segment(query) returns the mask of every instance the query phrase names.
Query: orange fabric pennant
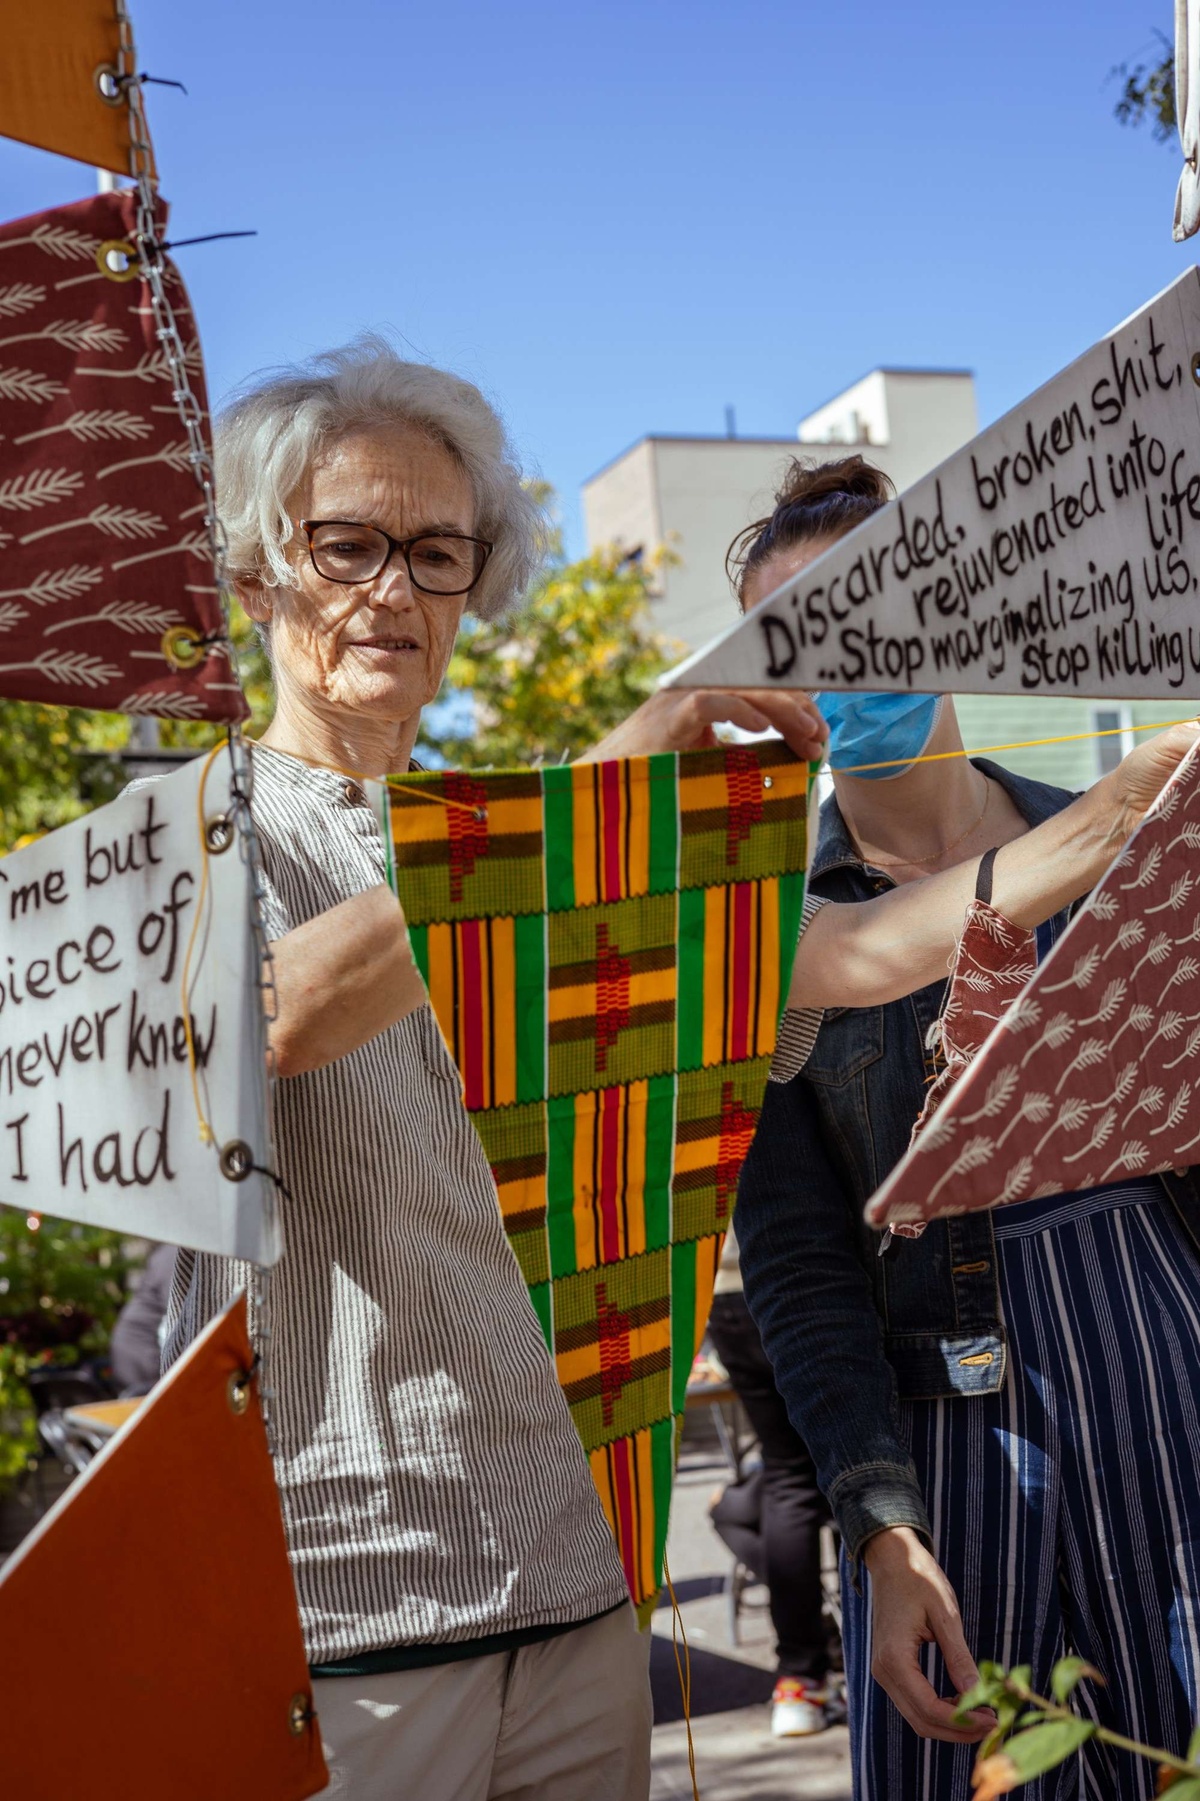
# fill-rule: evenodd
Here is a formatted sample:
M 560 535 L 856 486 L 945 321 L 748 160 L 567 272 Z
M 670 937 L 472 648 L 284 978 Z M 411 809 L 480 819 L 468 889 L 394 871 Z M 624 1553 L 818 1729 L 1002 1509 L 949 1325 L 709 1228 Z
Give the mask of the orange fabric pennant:
M 0 73 L 0 134 L 122 175 L 131 173 L 131 113 L 122 93 L 106 100 L 101 83 L 112 93 L 112 79 L 121 69 L 121 50 L 117 0 L 40 0 L 6 8 Z
M 320 1792 L 327 1782 L 271 1461 L 255 1385 L 243 1379 L 252 1359 L 242 1296 L 208 1328 L 0 1572 L 0 1681 L 5 1723 L 0 1735 L 0 1794 L 26 1801 L 57 1801 L 84 1788 L 94 1801 L 213 1801 L 214 1797 L 255 1796 L 261 1801 L 297 1801 Z

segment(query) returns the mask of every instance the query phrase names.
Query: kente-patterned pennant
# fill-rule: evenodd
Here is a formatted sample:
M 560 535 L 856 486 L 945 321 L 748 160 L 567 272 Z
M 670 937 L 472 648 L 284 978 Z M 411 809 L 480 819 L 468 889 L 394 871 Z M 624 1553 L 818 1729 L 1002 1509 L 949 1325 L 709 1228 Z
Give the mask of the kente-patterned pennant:
M 464 1095 L 495 1175 L 501 1209 L 617 1540 L 633 1599 L 646 1618 L 658 1595 L 678 1432 L 690 1369 L 707 1320 L 719 1252 L 761 1106 L 801 918 L 806 870 L 809 770 L 777 742 L 491 776 L 436 771 L 390 784 L 395 883 L 435 1012 L 462 1076 Z
M 166 354 L 157 338 L 149 290 L 133 247 L 137 196 L 124 189 L 28 217 L 0 227 L 0 694 L 5 697 L 184 718 L 242 719 L 247 710 L 228 649 L 204 522 L 204 512 Z M 182 331 L 190 381 L 202 416 L 206 403 L 200 347 L 186 291 L 174 268 L 168 268 L 167 292 Z M 158 230 L 165 233 L 166 207 L 159 203 Z
M 1030 970 L 1030 938 L 981 902 L 972 906 L 956 959 L 945 1017 L 952 1072 L 962 1070 L 939 1105 L 923 1116 L 909 1152 L 867 1206 L 869 1223 L 908 1232 L 930 1219 L 1191 1166 L 1200 1156 L 1200 859 L 1200 745 L 1188 753 L 1119 857 L 1042 964 L 1012 999 L 1013 984 Z

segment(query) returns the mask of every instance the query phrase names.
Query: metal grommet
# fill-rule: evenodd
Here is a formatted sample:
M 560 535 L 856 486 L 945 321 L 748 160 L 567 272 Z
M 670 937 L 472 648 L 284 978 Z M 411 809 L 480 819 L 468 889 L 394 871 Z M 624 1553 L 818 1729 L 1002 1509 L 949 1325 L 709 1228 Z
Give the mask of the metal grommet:
M 290 1700 L 288 1714 L 288 1724 L 290 1733 L 294 1736 L 298 1737 L 304 1734 L 315 1715 L 310 1696 L 303 1693 L 296 1693 Z
M 250 1406 L 251 1380 L 250 1374 L 244 1370 L 237 1370 L 229 1377 L 227 1385 L 227 1398 L 231 1411 L 238 1416 L 244 1415 Z
M 205 846 L 210 853 L 215 855 L 220 854 L 229 848 L 235 840 L 235 829 L 233 817 L 228 813 L 217 813 L 205 819 L 204 832 Z
M 185 626 L 174 626 L 164 633 L 161 642 L 162 654 L 171 667 L 183 671 L 195 668 L 202 660 L 205 648 L 201 635 L 193 628 Z
M 764 789 L 771 789 L 773 786 L 773 777 L 769 774 L 763 776 L 762 783 Z
M 221 1173 L 226 1179 L 237 1182 L 246 1179 L 252 1172 L 254 1159 L 251 1147 L 244 1140 L 232 1139 L 221 1147 L 219 1153 L 219 1165 Z
M 1200 351 L 1193 354 L 1191 359 L 1190 368 L 1193 381 L 1200 387 Z
M 136 279 L 139 272 L 136 248 L 126 240 L 105 240 L 98 245 L 95 254 L 95 260 L 101 274 L 111 280 L 122 283 Z
M 126 103 L 124 89 L 117 67 L 110 63 L 101 63 L 94 71 L 93 78 L 94 84 L 100 98 L 105 104 L 115 107 Z

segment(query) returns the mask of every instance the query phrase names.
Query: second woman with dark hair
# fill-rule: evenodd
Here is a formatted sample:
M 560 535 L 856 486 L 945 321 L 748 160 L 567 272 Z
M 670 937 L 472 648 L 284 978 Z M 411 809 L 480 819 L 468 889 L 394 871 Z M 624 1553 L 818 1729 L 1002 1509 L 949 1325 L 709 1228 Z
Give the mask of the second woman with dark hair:
M 826 980 L 817 1006 L 790 1012 L 735 1214 L 746 1295 L 792 1421 L 811 1449 L 847 1555 L 843 1623 L 857 1801 L 962 1801 L 989 1716 L 958 1723 L 952 1697 L 974 1684 L 977 1656 L 1028 1666 L 1042 1693 L 1055 1659 L 1072 1650 L 1106 1671 L 1108 1687 L 1088 1690 L 1082 1704 L 1123 1734 L 1182 1749 L 1198 1709 L 1200 1587 L 1200 1187 L 1191 1171 L 932 1223 L 919 1239 L 880 1238 L 863 1224 L 863 1204 L 904 1152 L 937 1063 L 929 1041 L 945 992 L 922 965 L 880 1005 L 837 1005 Z M 1035 827 L 1065 813 L 1072 796 L 975 757 L 921 758 L 963 750 L 951 698 L 931 694 L 822 694 L 835 792 L 823 809 L 793 996 L 819 967 L 826 902 L 869 904 L 998 848 L 996 907 L 1008 913 L 1002 871 L 1027 852 Z M 750 606 L 785 583 L 888 499 L 886 478 L 854 456 L 816 470 L 794 464 L 773 512 L 735 545 L 742 603 Z M 1074 1764 L 1027 1786 L 1030 1801 L 1066 1801 L 1083 1792 L 1113 1801 L 1144 1801 L 1144 1767 L 1091 1741 Z M 1061 912 L 1037 928 L 1041 954 L 1065 923 Z

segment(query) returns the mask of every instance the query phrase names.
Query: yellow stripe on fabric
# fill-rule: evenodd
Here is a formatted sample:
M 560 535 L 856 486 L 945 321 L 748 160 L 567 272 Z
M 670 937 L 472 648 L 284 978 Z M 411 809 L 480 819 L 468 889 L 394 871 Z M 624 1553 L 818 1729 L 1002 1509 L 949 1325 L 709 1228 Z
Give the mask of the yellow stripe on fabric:
M 488 1104 L 493 1107 L 514 1104 L 517 1098 L 517 1067 L 515 1021 L 516 971 L 514 919 L 507 917 L 489 921 L 491 965 L 490 986 L 492 1012 L 490 1025 L 494 1050 L 492 1075 L 493 1090 Z
M 595 1177 L 597 1146 L 597 1113 L 599 1097 L 598 1092 L 587 1092 L 575 1095 L 574 1167 L 573 1171 L 575 1250 L 575 1266 L 577 1270 L 593 1268 L 599 1263 L 599 1251 Z
M 607 1447 L 602 1446 L 589 1453 L 589 1462 L 593 1479 L 611 1530 L 615 1538 L 617 1533 L 616 1510 L 610 1461 Z
M 429 966 L 427 986 L 431 1005 L 449 1043 L 457 1066 L 461 1068 L 461 1046 L 457 1041 L 457 1021 L 453 1001 L 456 985 L 455 957 L 456 949 L 453 928 L 449 923 L 437 923 L 427 926 L 428 962 Z
M 726 1037 L 726 887 L 708 888 L 704 894 L 704 996 L 703 1003 L 702 1054 L 704 1066 L 728 1060 L 725 1049 Z
M 600 897 L 597 855 L 598 845 L 596 828 L 598 764 L 576 764 L 572 770 L 573 814 L 573 841 L 575 905 L 579 907 L 596 905 Z
M 777 1037 L 780 1008 L 780 978 L 779 881 L 771 879 L 761 882 L 761 928 L 758 946 L 758 1027 L 753 1052 L 761 1057 L 773 1055 Z

